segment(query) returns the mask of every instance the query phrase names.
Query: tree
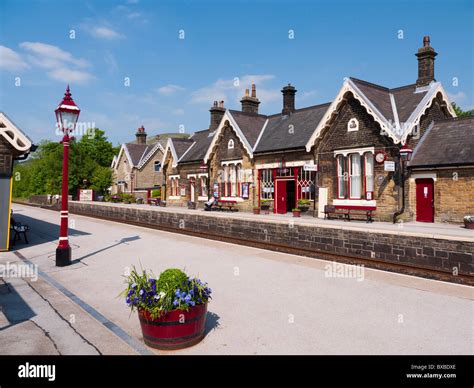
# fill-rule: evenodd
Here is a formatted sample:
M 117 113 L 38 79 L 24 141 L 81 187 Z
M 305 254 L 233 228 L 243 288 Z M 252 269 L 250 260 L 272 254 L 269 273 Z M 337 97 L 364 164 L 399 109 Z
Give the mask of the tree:
M 97 166 L 92 177 L 91 182 L 92 183 L 91 188 L 96 191 L 102 194 L 106 193 L 106 191 L 112 184 L 112 172 L 109 167 Z
M 474 109 L 473 109 L 466 111 L 465 111 L 461 108 L 455 103 L 453 101 L 452 106 L 455 111 L 457 116 L 460 117 L 474 116 Z

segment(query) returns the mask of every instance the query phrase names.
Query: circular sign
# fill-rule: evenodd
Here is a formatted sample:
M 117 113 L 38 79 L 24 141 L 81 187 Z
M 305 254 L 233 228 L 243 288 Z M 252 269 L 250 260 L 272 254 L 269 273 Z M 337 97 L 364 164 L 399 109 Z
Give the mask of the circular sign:
M 380 151 L 375 154 L 375 159 L 377 163 L 381 164 L 386 160 L 387 156 L 385 152 L 384 151 Z

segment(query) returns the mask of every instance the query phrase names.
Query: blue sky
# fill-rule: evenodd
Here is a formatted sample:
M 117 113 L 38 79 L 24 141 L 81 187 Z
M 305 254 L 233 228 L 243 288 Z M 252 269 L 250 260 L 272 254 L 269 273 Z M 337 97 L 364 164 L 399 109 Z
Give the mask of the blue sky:
M 344 77 L 351 76 L 390 87 L 415 83 L 417 76 L 416 50 L 421 46 L 423 35 L 431 35 L 431 44 L 439 54 L 435 64 L 436 79 L 441 81 L 452 99 L 465 109 L 474 108 L 473 47 L 474 2 L 470 1 L 289 1 L 47 1 L 1 0 L 0 5 L 0 108 L 36 142 L 45 138 L 56 140 L 54 110 L 62 97 L 67 83 L 81 111 L 80 122 L 94 124 L 105 131 L 114 144 L 133 139 L 136 128 L 144 124 L 149 135 L 165 132 L 178 132 L 182 127 L 188 134 L 208 127 L 211 101 L 224 99 L 226 108 L 240 109 L 239 99 L 252 82 L 256 82 L 261 114 L 281 112 L 281 87 L 289 82 L 297 87 L 296 104 L 298 108 L 331 101 L 341 87 Z M 453 86 L 453 77 L 459 81 Z M 126 86 L 126 76 L 131 84 Z

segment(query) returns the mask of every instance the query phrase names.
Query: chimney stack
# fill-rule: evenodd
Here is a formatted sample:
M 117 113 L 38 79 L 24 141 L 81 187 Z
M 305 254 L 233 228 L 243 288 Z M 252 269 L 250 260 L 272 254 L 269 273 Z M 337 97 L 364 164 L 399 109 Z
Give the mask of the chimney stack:
M 418 58 L 418 78 L 416 82 L 416 86 L 420 87 L 428 85 L 431 81 L 435 81 L 434 74 L 434 63 L 436 55 L 439 55 L 435 51 L 430 45 L 430 37 L 426 35 L 423 39 L 423 47 L 419 49 L 416 55 Z
M 210 109 L 210 123 L 209 130 L 214 131 L 219 125 L 221 120 L 225 113 L 224 101 L 222 100 L 220 101 L 214 101 L 213 105 Z
M 284 115 L 288 115 L 295 111 L 295 95 L 297 91 L 294 86 L 293 86 L 289 83 L 287 86 L 283 87 L 281 91 L 283 95 L 283 105 L 282 114 Z
M 256 95 L 256 88 L 255 84 L 252 84 L 251 88 L 252 92 L 250 97 L 249 93 L 249 89 L 247 89 L 246 88 L 244 98 L 243 96 L 241 100 L 242 112 L 250 113 L 254 113 L 258 114 L 258 107 L 260 103 Z
M 136 136 L 136 140 L 137 144 L 146 144 L 146 142 L 147 134 L 146 134 L 144 126 L 142 125 L 141 127 L 137 129 Z

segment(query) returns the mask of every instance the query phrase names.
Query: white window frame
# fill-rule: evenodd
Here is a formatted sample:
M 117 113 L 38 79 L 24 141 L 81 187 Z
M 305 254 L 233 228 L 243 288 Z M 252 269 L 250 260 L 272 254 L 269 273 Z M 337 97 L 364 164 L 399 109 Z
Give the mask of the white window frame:
M 364 185 L 365 189 L 365 198 L 367 198 L 367 194 L 368 192 L 372 192 L 372 197 L 375 190 L 374 173 L 374 166 L 375 162 L 374 158 L 374 154 L 370 152 L 368 152 L 364 154 L 364 177 L 365 181 Z M 370 165 L 367 163 L 369 156 L 371 159 L 371 168 L 367 167 Z M 369 190 L 369 183 L 371 186 L 371 190 Z
M 235 145 L 233 138 L 232 140 L 231 138 L 228 142 L 228 146 L 227 144 L 228 149 L 234 149 Z
M 358 153 L 352 153 L 354 154 L 350 154 L 348 159 L 349 161 L 348 166 L 349 164 L 349 199 L 361 199 L 362 197 L 362 170 L 361 155 Z M 359 161 L 359 165 L 358 163 L 359 168 L 358 175 L 354 174 L 353 163 L 353 158 L 354 158 L 357 157 Z M 356 185 L 355 186 L 354 181 L 358 181 L 359 191 L 359 195 L 357 196 L 353 196 L 353 189 Z
M 347 126 L 347 131 L 350 132 L 354 132 L 359 130 L 359 122 L 356 118 L 352 118 L 348 121 Z M 351 122 L 355 122 L 356 126 L 354 128 L 350 128 L 350 124 Z
M 348 179 L 347 181 L 346 168 L 346 158 L 344 155 L 340 154 L 336 155 L 337 171 L 337 195 L 338 199 L 345 199 L 346 197 L 348 185 L 347 186 Z M 341 195 L 342 191 L 344 193 Z
M 161 168 L 162 166 L 160 161 L 155 161 L 154 164 L 154 172 L 160 172 L 161 170 Z M 158 170 L 156 170 L 157 163 L 159 166 Z

